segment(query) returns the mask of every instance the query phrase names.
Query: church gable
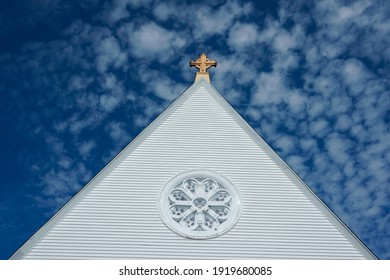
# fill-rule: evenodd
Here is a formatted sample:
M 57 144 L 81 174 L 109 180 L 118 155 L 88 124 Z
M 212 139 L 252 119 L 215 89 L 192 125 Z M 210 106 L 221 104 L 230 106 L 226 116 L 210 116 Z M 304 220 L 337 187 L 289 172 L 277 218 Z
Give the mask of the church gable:
M 120 258 L 131 259 L 158 258 L 181 259 L 294 259 L 351 259 L 374 258 L 364 246 L 311 191 L 215 90 L 205 79 L 200 79 L 190 88 L 86 186 L 16 253 L 12 258 L 39 259 L 99 259 Z

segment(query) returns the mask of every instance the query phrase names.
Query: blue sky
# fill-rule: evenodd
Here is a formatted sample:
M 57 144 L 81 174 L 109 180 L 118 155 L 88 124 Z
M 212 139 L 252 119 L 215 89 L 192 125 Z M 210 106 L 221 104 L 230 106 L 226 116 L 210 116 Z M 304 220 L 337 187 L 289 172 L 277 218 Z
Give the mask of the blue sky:
M 99 0 L 14 0 L 0 3 L 0 128 L 1 166 L 0 203 L 0 259 L 6 259 L 14 252 L 114 156 L 193 82 L 195 69 L 189 69 L 188 62 L 204 52 L 218 61 L 218 67 L 210 71 L 213 85 L 325 202 L 365 243 L 380 258 L 390 259 L 390 88 L 389 84 L 390 36 L 390 1 L 234 1 L 203 1 Z

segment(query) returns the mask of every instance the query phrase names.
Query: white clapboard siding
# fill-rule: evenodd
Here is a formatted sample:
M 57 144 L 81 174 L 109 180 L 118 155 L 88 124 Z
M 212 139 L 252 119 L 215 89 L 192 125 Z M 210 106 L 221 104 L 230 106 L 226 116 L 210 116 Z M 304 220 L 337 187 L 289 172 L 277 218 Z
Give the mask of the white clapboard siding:
M 15 254 L 12 258 L 37 259 L 184 259 L 353 259 L 376 258 L 318 199 L 308 188 L 209 84 L 202 80 L 191 87 L 97 176 L 73 199 Z M 161 190 L 169 180 L 181 173 L 195 169 L 207 169 L 223 175 L 235 185 L 241 195 L 242 209 L 238 222 L 230 231 L 216 238 L 197 240 L 184 238 L 171 231 L 161 220 L 158 209 L 158 198 Z

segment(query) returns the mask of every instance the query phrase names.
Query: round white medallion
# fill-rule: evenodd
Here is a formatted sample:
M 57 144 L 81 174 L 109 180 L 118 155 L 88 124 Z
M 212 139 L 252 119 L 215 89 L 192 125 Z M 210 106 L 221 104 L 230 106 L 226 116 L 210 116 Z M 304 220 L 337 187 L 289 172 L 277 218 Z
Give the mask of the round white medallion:
M 160 194 L 159 205 L 160 216 L 166 225 L 175 232 L 185 237 L 197 239 L 204 239 L 218 236 L 226 232 L 232 228 L 238 220 L 240 212 L 241 204 L 239 193 L 232 183 L 222 176 L 208 170 L 198 170 L 184 173 L 177 176 L 167 183 Z

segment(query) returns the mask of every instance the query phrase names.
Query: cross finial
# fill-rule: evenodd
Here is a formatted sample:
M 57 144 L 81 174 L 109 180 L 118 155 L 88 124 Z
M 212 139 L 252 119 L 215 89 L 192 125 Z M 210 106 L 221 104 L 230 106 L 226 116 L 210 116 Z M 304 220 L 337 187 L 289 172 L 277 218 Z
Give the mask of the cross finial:
M 210 83 L 210 76 L 208 72 L 207 73 L 207 69 L 213 66 L 216 67 L 217 65 L 217 61 L 208 59 L 206 55 L 203 52 L 198 59 L 194 61 L 190 61 L 190 67 L 194 66 L 200 70 L 197 72 L 196 73 L 195 82 L 199 80 L 199 79 L 203 77 L 204 78 Z

